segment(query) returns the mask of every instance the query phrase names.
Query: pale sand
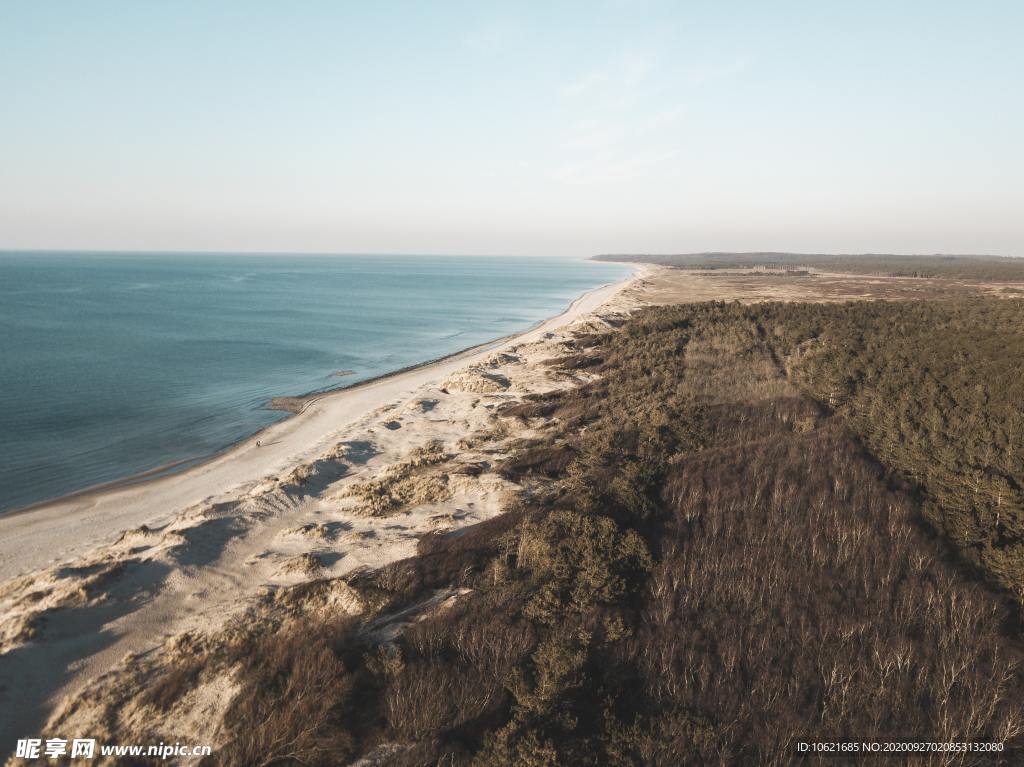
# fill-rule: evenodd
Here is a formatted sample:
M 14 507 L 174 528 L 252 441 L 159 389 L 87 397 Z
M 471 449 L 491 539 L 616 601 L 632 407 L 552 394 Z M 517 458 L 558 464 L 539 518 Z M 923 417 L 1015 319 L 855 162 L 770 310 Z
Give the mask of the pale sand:
M 652 271 L 641 269 L 630 279 L 586 293 L 562 314 L 522 334 L 359 387 L 328 394 L 309 402 L 302 412 L 262 432 L 258 449 L 253 438 L 205 464 L 177 474 L 65 500 L 0 519 L 0 755 L 13 747 L 13 738 L 38 735 L 58 737 L 73 731 L 102 736 L 113 716 L 121 733 L 152 724 L 152 714 L 130 698 L 142 690 L 145 677 L 186 632 L 215 633 L 233 616 L 260 609 L 267 592 L 317 578 L 342 576 L 361 567 L 374 568 L 414 553 L 418 539 L 427 531 L 456 529 L 499 514 L 511 485 L 491 471 L 509 441 L 530 435 L 530 428 L 495 416 L 495 407 L 528 394 L 582 383 L 587 375 L 564 377 L 540 362 L 565 352 L 561 345 L 577 330 L 603 326 L 602 314 L 618 314 L 636 304 L 622 299 L 625 290 Z M 230 702 L 232 686 L 227 678 L 198 694 L 178 716 L 167 716 L 163 731 L 168 739 L 216 737 L 217 714 Z M 392 499 L 392 505 L 371 516 L 366 487 Z M 337 600 L 343 609 L 360 609 L 343 594 Z

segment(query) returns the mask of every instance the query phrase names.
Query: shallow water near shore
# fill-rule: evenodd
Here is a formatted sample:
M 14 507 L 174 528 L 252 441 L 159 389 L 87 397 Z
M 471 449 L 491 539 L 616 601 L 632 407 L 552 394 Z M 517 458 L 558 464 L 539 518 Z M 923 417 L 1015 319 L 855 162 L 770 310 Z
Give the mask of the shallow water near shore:
M 626 277 L 631 267 L 563 258 L 247 255 L 88 253 L 0 253 L 0 508 L 8 510 L 170 464 L 206 457 L 288 414 L 266 408 L 271 397 L 345 386 L 521 330 L 560 311 L 583 291 Z

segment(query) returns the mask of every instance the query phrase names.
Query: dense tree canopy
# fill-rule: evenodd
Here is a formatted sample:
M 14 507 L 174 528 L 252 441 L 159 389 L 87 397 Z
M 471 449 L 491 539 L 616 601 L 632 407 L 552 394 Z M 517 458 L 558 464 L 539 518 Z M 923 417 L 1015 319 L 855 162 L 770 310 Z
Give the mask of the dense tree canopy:
M 799 738 L 994 740 L 1016 750 L 1024 727 L 1022 679 L 1016 663 L 1017 601 L 984 585 L 959 563 L 969 560 L 991 584 L 1018 591 L 1021 583 L 1021 368 L 1024 361 L 1024 314 L 1017 303 L 981 300 L 961 302 L 814 304 L 696 304 L 642 311 L 617 332 L 580 337 L 552 365 L 599 374 L 590 384 L 509 406 L 502 417 L 530 422 L 538 438 L 520 445 L 497 469 L 524 488 L 505 514 L 456 536 L 432 535 L 421 540 L 418 555 L 350 581 L 376 609 L 366 616 L 311 626 L 237 647 L 242 689 L 230 717 L 230 741 L 214 761 L 239 765 L 274 743 L 285 744 L 277 763 L 333 764 L 374 753 L 397 765 L 657 765 L 790 762 Z M 442 614 L 420 620 L 383 646 L 374 635 L 374 615 L 398 614 L 453 592 L 462 595 Z M 944 754 L 923 763 L 981 763 L 988 755 Z

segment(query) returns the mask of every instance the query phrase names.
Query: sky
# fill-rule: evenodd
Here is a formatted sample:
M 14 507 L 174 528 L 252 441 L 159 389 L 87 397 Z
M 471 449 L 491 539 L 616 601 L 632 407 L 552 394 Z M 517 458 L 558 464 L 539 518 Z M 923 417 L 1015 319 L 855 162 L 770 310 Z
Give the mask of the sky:
M 423 2 L 208 1 L 54 2 L 0 0 L 0 249 L 85 249 L 562 255 L 749 250 L 820 252 L 987 253 L 1024 256 L 1024 6 L 1020 0 L 750 1 Z

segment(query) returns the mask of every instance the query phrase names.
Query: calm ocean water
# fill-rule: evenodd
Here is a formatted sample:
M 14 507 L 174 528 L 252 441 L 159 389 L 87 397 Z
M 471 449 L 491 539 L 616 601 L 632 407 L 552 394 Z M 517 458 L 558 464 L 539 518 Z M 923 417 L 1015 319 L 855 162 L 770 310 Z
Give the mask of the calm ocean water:
M 523 329 L 560 311 L 583 291 L 621 278 L 631 271 L 625 266 L 564 259 L 445 257 L 2 253 L 0 257 L 0 510 L 7 510 L 172 463 L 204 458 L 286 415 L 265 407 L 270 397 L 353 383 Z M 342 379 L 333 374 L 347 369 L 355 374 Z

